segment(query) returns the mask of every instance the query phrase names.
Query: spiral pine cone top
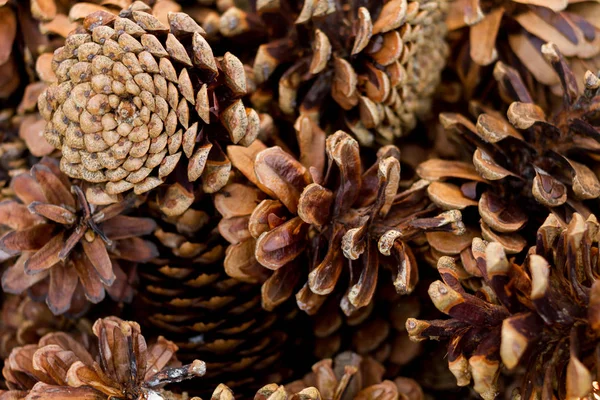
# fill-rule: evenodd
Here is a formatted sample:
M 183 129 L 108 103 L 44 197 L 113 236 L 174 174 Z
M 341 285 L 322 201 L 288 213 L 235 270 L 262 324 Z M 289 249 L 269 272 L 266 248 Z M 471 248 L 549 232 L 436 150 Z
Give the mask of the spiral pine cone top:
M 221 58 L 215 58 L 209 45 L 203 37 L 204 30 L 184 13 L 170 13 L 168 28 L 150 13 L 151 8 L 141 2 L 137 2 L 118 16 L 100 11 L 89 15 L 84 21 L 83 28 L 67 37 L 65 45 L 54 52 L 53 66 L 57 79 L 39 98 L 40 112 L 48 122 L 45 131 L 46 140 L 62 151 L 61 169 L 71 177 L 102 184 L 107 194 L 116 194 L 131 190 L 138 194 L 158 186 L 178 165 L 181 158 L 187 159 L 187 179 L 192 182 L 202 176 L 204 190 L 216 191 L 226 183 L 230 168 L 227 158 L 221 150 L 218 141 L 248 145 L 258 134 L 259 119 L 255 111 L 244 107 L 240 99 L 246 92 L 246 79 L 241 62 L 228 52 Z

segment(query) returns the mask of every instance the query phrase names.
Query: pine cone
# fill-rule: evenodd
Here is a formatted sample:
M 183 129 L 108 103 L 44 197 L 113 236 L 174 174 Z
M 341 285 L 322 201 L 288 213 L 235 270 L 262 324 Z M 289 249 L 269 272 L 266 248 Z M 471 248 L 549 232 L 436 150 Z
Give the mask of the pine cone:
M 477 103 L 472 103 L 472 111 L 478 116 L 476 125 L 460 114 L 442 113 L 440 119 L 452 138 L 458 142 L 472 160 L 472 164 L 457 161 L 429 160 L 419 166 L 417 171 L 420 177 L 433 182 L 428 188 L 429 198 L 443 209 L 466 209 L 478 205 L 477 221 L 463 220 L 468 227 L 469 236 L 457 237 L 434 233 L 427 235 L 431 246 L 446 255 L 457 255 L 468 247 L 473 236 L 482 236 L 487 240 L 501 242 L 508 253 L 520 253 L 527 244 L 526 237 L 532 237 L 536 232 L 524 232 L 524 237 L 517 232 L 527 231 L 528 222 L 535 227 L 542 221 L 549 210 L 566 222 L 574 211 L 587 215 L 595 207 L 591 201 L 600 197 L 600 182 L 596 174 L 600 167 L 596 161 L 600 146 L 597 136 L 600 131 L 600 124 L 595 105 L 600 97 L 600 79 L 590 72 L 585 75 L 585 91 L 580 95 L 572 72 L 555 45 L 549 44 L 543 47 L 545 57 L 561 78 L 565 94 L 561 108 L 544 110 L 534 102 L 516 70 L 500 62 L 494 67 L 503 97 L 515 99 L 508 108 L 507 119 L 498 111 Z
M 278 103 L 277 112 L 295 118 L 299 113 L 325 125 L 335 120 L 337 113 L 345 123 L 333 128 L 350 129 L 362 144 L 373 145 L 375 140 L 388 144 L 414 128 L 418 119 L 429 113 L 431 97 L 439 81 L 448 51 L 444 38 L 446 31 L 443 21 L 447 7 L 447 0 L 409 1 L 405 0 L 373 1 L 350 1 L 343 4 L 330 1 L 250 1 L 242 9 L 231 5 L 220 18 L 220 33 L 243 42 L 244 47 L 260 44 L 253 59 L 253 81 L 259 88 L 253 95 L 253 104 L 258 108 L 273 102 Z
M 87 349 L 67 334 L 61 332 L 48 334 L 41 339 L 38 344 L 15 348 L 6 362 L 3 374 L 11 391 L 6 394 L 10 398 L 43 399 L 55 398 L 70 399 L 102 400 L 107 398 L 127 400 L 170 399 L 175 397 L 164 397 L 158 393 L 165 384 L 179 382 L 204 375 L 206 367 L 202 361 L 196 360 L 191 364 L 182 367 L 175 356 L 178 347 L 160 336 L 155 344 L 148 346 L 137 323 L 123 321 L 113 316 L 97 320 L 93 327 L 93 331 L 98 340 L 99 355 L 96 361 Z
M 301 117 L 298 122 L 299 161 L 279 147 L 266 148 L 259 140 L 248 148 L 229 146 L 228 152 L 233 164 L 251 183 L 231 183 L 215 197 L 216 208 L 224 217 L 219 226 L 220 233 L 230 242 L 225 261 L 225 270 L 231 277 L 255 283 L 264 281 L 265 268 L 275 271 L 262 287 L 262 306 L 270 310 L 290 297 L 298 282 L 308 274 L 308 281 L 296 296 L 299 307 L 312 315 L 343 280 L 348 282 L 348 288 L 339 304 L 347 315 L 369 304 L 375 290 L 380 266 L 388 265 L 393 271 L 395 288 L 402 293 L 410 293 L 418 278 L 416 263 L 407 242 L 424 231 L 439 230 L 461 233 L 463 227 L 457 211 L 435 216 L 435 209 L 424 199 L 426 187 L 421 181 L 406 191 L 398 193 L 400 178 L 399 150 L 391 145 L 380 149 L 377 162 L 363 172 L 358 143 L 344 132 L 339 131 L 328 138 L 308 117 Z M 349 278 L 341 273 L 346 263 L 353 270 Z M 309 271 L 304 271 L 301 265 L 309 265 Z
M 482 78 L 480 72 L 481 66 L 489 65 L 498 59 L 520 69 L 522 73 L 532 77 L 535 81 L 544 85 L 556 86 L 560 84 L 559 76 L 544 62 L 541 49 L 542 43 L 553 42 L 569 60 L 569 64 L 581 79 L 587 69 L 600 68 L 600 25 L 598 17 L 600 10 L 600 4 L 594 1 L 566 1 L 472 0 L 460 0 L 451 3 L 447 21 L 451 38 L 456 33 L 458 37 L 453 54 L 456 54 L 455 68 L 467 91 L 471 92 Z M 468 30 L 462 30 L 468 26 Z
M 156 256 L 156 247 L 138 237 L 154 230 L 155 224 L 151 219 L 131 217 L 121 215 L 134 205 L 135 198 L 131 196 L 121 202 L 105 207 L 97 207 L 89 204 L 81 188 L 58 170 L 58 164 L 54 159 L 44 158 L 31 169 L 31 174 L 21 174 L 12 179 L 11 185 L 18 199 L 3 201 L 0 205 L 0 222 L 12 229 L 0 241 L 2 249 L 19 258 L 2 275 L 2 287 L 5 292 L 18 294 L 28 290 L 33 297 L 45 300 L 54 314 L 60 314 L 70 310 L 74 313 L 81 311 L 87 300 L 95 304 L 103 299 L 106 291 L 115 299 L 120 301 L 130 299 L 133 294 L 126 272 L 122 269 L 118 259 L 127 263 L 144 262 Z
M 59 331 L 67 331 L 81 343 L 88 343 L 87 332 L 91 332 L 91 325 L 85 318 L 74 321 L 69 320 L 65 317 L 53 315 L 45 305 L 34 301 L 24 295 L 16 296 L 4 294 L 0 322 L 0 356 L 2 360 L 8 357 L 13 348 L 30 344 L 35 344 L 48 333 Z
M 299 338 L 304 331 L 293 311 L 283 307 L 275 313 L 263 311 L 260 301 L 260 290 L 257 286 L 241 282 L 227 276 L 223 268 L 226 243 L 215 228 L 219 220 L 215 215 L 211 199 L 199 193 L 193 205 L 179 217 L 168 217 L 159 210 L 159 202 L 150 201 L 149 206 L 159 225 L 154 232 L 160 256 L 140 268 L 139 308 L 135 311 L 144 317 L 139 320 L 153 332 L 159 333 L 172 341 L 182 350 L 181 359 L 186 362 L 197 358 L 206 361 L 207 373 L 203 379 L 202 388 L 211 387 L 224 381 L 238 392 L 256 391 L 261 385 L 272 381 L 265 381 L 271 371 L 280 372 L 285 379 L 284 362 L 289 358 L 288 351 L 298 344 L 294 339 Z M 187 392 L 198 394 L 198 387 L 186 387 Z
M 502 365 L 510 369 L 521 367 L 526 371 L 518 390 L 522 398 L 587 398 L 592 392 L 593 371 L 597 371 L 596 358 L 590 356 L 600 350 L 599 314 L 597 308 L 600 297 L 600 286 L 597 281 L 598 223 L 593 213 L 586 220 L 576 213 L 568 225 L 562 224 L 552 213 L 538 231 L 536 246 L 532 246 L 522 266 L 508 259 L 500 243 L 487 243 L 475 238 L 473 242 L 473 253 L 483 278 L 481 288 L 472 294 L 460 284 L 460 269 L 451 258 L 441 258 L 438 265 L 443 281 L 433 282 L 428 291 L 437 308 L 453 318 L 449 320 L 421 321 L 409 319 L 406 324 L 408 332 L 416 341 L 431 338 L 450 339 L 448 354 L 450 368 L 461 386 L 468 385 L 472 376 L 475 390 L 485 399 L 494 399 L 497 393 L 496 381 Z
M 335 360 L 327 359 L 322 360 L 312 366 L 313 372 L 308 374 L 301 380 L 282 386 L 275 384 L 266 385 L 257 392 L 253 399 L 279 399 L 283 400 L 300 398 L 313 400 L 322 399 L 362 400 L 373 399 L 389 400 L 394 399 L 421 400 L 425 397 L 418 383 L 410 379 L 399 377 L 393 382 L 389 380 L 383 380 L 384 367 L 371 358 L 364 358 L 349 351 L 336 356 Z M 234 393 L 225 385 L 218 385 L 212 396 L 211 400 L 234 400 Z
M 381 274 L 377 289 L 372 302 L 366 307 L 362 308 L 349 317 L 344 316 L 340 311 L 338 305 L 339 300 L 335 298 L 330 298 L 313 318 L 313 329 L 316 340 L 314 348 L 315 356 L 319 359 L 331 357 L 343 350 L 349 349 L 362 356 L 369 356 L 384 365 L 389 376 L 413 360 L 421 353 L 421 344 L 410 341 L 405 328 L 405 322 L 408 317 L 418 317 L 420 309 L 419 299 L 416 295 L 406 296 L 398 294 L 392 285 L 392 281 L 387 274 Z
M 192 182 L 203 176 L 203 188 L 207 191 L 216 191 L 226 183 L 231 165 L 220 149 L 219 141 L 248 144 L 257 136 L 259 120 L 255 111 L 245 108 L 240 98 L 246 93 L 246 78 L 240 61 L 230 53 L 219 59 L 215 58 L 209 45 L 203 37 L 204 31 L 186 14 L 170 13 L 168 27 L 149 13 L 152 9 L 141 2 L 137 2 L 118 16 L 101 12 L 93 13 L 85 19 L 83 25 L 87 32 L 71 34 L 66 41 L 66 45 L 55 52 L 53 64 L 58 81 L 39 97 L 40 112 L 48 122 L 45 132 L 46 140 L 62 151 L 61 170 L 71 177 L 103 185 L 106 192 L 113 195 L 133 189 L 138 195 L 156 187 L 177 167 L 181 158 L 187 159 L 187 169 L 178 178 Z

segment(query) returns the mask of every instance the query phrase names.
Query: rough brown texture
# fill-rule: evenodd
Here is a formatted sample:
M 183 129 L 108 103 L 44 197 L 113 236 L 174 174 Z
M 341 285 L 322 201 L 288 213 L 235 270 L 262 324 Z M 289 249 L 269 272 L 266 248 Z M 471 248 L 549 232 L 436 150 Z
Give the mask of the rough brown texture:
M 246 109 L 240 99 L 246 92 L 246 80 L 242 64 L 230 52 L 217 59 L 203 36 L 204 30 L 185 13 L 169 13 L 168 27 L 151 14 L 151 8 L 139 1 L 117 16 L 100 11 L 87 16 L 83 23 L 85 30 L 69 35 L 64 46 L 55 52 L 52 66 L 58 80 L 39 97 L 40 112 L 47 121 L 45 136 L 49 143 L 62 151 L 61 168 L 70 177 L 101 184 L 106 193 L 113 195 L 132 190 L 139 194 L 157 187 L 180 165 L 183 169 L 182 178 L 192 183 L 203 176 L 203 189 L 212 192 L 222 187 L 227 181 L 230 164 L 218 145 L 219 140 L 248 145 L 258 134 L 258 115 L 251 109 Z
M 251 80 L 256 87 L 251 99 L 258 110 L 264 109 L 294 119 L 299 115 L 305 115 L 326 127 L 334 122 L 329 116 L 335 115 L 345 122 L 336 126 L 353 132 L 362 144 L 374 146 L 375 142 L 389 143 L 412 130 L 418 119 L 428 114 L 432 95 L 438 83 L 447 53 L 447 46 L 443 39 L 446 31 L 443 21 L 448 6 L 446 0 L 410 1 L 405 0 L 336 2 L 323 0 L 317 1 L 253 1 L 228 6 L 220 18 L 220 34 L 244 44 L 260 45 L 255 54 L 250 54 L 248 62 L 252 71 Z
M 509 369 L 524 368 L 524 374 L 516 390 L 524 398 L 535 396 L 542 399 L 561 398 L 585 398 L 595 390 L 592 384 L 598 365 L 595 357 L 590 356 L 600 351 L 597 306 L 600 287 L 597 282 L 598 270 L 598 222 L 593 214 L 586 219 L 575 213 L 567 226 L 551 214 L 538 231 L 537 244 L 529 250 L 522 265 L 508 259 L 502 246 L 495 242 L 488 243 L 477 238 L 473 240 L 472 249 L 482 277 L 479 290 L 473 292 L 465 289 L 460 280 L 462 267 L 446 256 L 439 260 L 438 267 L 443 281 L 436 281 L 429 288 L 430 297 L 438 309 L 452 318 L 448 320 L 421 321 L 410 318 L 405 325 L 415 341 L 428 338 L 449 340 L 448 357 L 450 369 L 456 377 L 459 385 L 468 385 L 473 378 L 475 390 L 485 399 L 494 399 L 498 392 L 496 380 L 503 366 Z
M 177 346 L 161 337 L 152 345 L 148 345 L 137 323 L 121 320 L 115 317 L 108 317 L 96 321 L 93 327 L 94 334 L 97 338 L 97 349 L 98 357 L 94 357 L 84 346 L 65 333 L 51 333 L 41 338 L 38 344 L 15 348 L 6 362 L 3 374 L 10 391 L 0 395 L 0 399 L 64 399 L 102 400 L 107 398 L 125 400 L 176 399 L 176 397 L 162 396 L 158 394 L 164 385 L 204 375 L 206 367 L 202 361 L 196 360 L 191 364 L 182 367 L 175 356 Z
M 154 220 L 125 216 L 124 212 L 133 207 L 136 199 L 132 196 L 120 202 L 104 207 L 91 206 L 86 199 L 83 190 L 60 171 L 55 160 L 45 157 L 32 168 L 30 174 L 24 173 L 13 178 L 11 182 L 16 198 L 3 201 L 0 205 L 0 222 L 11 230 L 0 239 L 0 243 L 5 252 L 16 258 L 2 276 L 2 287 L 5 292 L 18 294 L 27 290 L 33 298 L 44 299 L 54 314 L 60 314 L 69 310 L 76 315 L 85 308 L 86 300 L 96 304 L 103 299 L 106 291 L 117 301 L 130 300 L 133 294 L 127 273 L 135 273 L 133 263 L 146 261 L 156 256 L 156 246 L 138 237 L 152 232 L 155 226 Z
M 330 359 L 324 359 L 313 365 L 312 372 L 308 374 L 302 379 L 283 386 L 275 384 L 266 385 L 258 391 L 254 397 L 255 400 L 262 399 L 275 400 L 298 399 L 316 400 L 321 399 L 390 400 L 400 398 L 410 400 L 422 400 L 424 396 L 422 390 L 416 382 L 410 379 L 400 377 L 393 381 L 383 379 L 384 367 L 371 358 L 364 358 L 354 353 L 344 352 L 336 356 L 334 360 Z M 226 385 L 219 385 L 213 393 L 211 400 L 231 400 L 235 398 L 233 393 Z
M 460 79 L 465 92 L 472 96 L 475 86 L 486 83 L 481 71 L 483 66 L 493 65 L 496 60 L 500 60 L 520 70 L 526 77 L 530 85 L 533 81 L 540 84 L 552 86 L 555 92 L 559 93 L 560 78 L 544 61 L 541 49 L 542 43 L 553 42 L 568 59 L 569 64 L 576 74 L 581 89 L 583 75 L 586 70 L 600 67 L 600 4 L 594 1 L 538 0 L 459 0 L 451 3 L 447 22 L 453 49 L 452 64 Z
M 310 314 L 315 313 L 337 286 L 348 285 L 339 305 L 347 315 L 369 304 L 375 291 L 379 268 L 388 265 L 392 270 L 396 291 L 410 294 L 418 279 L 415 259 L 407 242 L 425 231 L 439 230 L 460 233 L 463 228 L 458 211 L 436 215 L 436 210 L 424 199 L 426 186 L 419 181 L 406 191 L 399 191 L 400 174 L 399 151 L 393 145 L 379 149 L 378 160 L 369 168 L 363 170 L 358 142 L 340 130 L 325 140 L 325 134 L 307 117 L 300 117 L 298 135 L 301 153 L 299 160 L 279 147 L 266 148 L 259 140 L 248 149 L 232 146 L 227 149 L 234 165 L 248 179 L 248 183 L 232 183 L 215 197 L 215 206 L 224 217 L 219 226 L 220 233 L 232 244 L 227 250 L 225 269 L 230 276 L 252 282 L 260 282 L 270 275 L 261 290 L 264 308 L 272 309 L 292 295 L 298 282 L 304 285 L 296 295 L 298 306 Z M 353 272 L 348 276 L 342 273 L 347 264 Z M 309 263 L 308 271 L 301 267 Z

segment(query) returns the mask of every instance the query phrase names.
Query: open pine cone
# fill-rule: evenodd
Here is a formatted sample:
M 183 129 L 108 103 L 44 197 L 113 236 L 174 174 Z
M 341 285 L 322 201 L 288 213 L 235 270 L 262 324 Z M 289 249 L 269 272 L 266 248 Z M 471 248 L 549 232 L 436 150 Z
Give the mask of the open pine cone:
M 468 92 L 479 83 L 481 66 L 489 65 L 498 59 L 513 66 L 543 85 L 556 86 L 560 85 L 560 78 L 544 61 L 541 49 L 542 43 L 553 42 L 568 59 L 569 64 L 575 71 L 581 88 L 583 75 L 586 70 L 600 68 L 600 4 L 595 1 L 582 0 L 578 1 L 556 0 L 458 0 L 451 3 L 447 22 L 451 35 L 459 37 L 457 47 L 454 51 L 456 57 L 455 68 Z M 467 27 L 468 31 L 460 32 Z
M 521 398 L 586 398 L 594 391 L 593 382 L 598 380 L 597 358 L 591 355 L 600 352 L 600 311 L 600 284 L 598 280 L 598 222 L 593 214 L 585 220 L 580 214 L 574 214 L 570 223 L 564 226 L 552 213 L 538 231 L 537 244 L 530 249 L 522 266 L 508 259 L 502 246 L 497 242 L 486 243 L 479 239 L 473 241 L 473 253 L 482 277 L 481 288 L 472 294 L 460 284 L 461 269 L 452 259 L 445 257 L 439 260 L 438 268 L 443 280 L 434 282 L 429 289 L 430 297 L 438 309 L 452 318 L 448 320 L 423 321 L 408 319 L 406 325 L 410 335 L 416 340 L 439 339 L 449 340 L 448 356 L 450 368 L 456 377 L 459 385 L 468 385 L 472 377 L 475 389 L 484 399 L 494 399 L 497 394 L 496 380 L 502 365 L 510 369 L 522 367 L 525 372 L 518 389 Z
M 526 240 L 518 232 L 532 225 L 531 236 L 550 210 L 567 223 L 574 211 L 588 216 L 590 209 L 596 211 L 594 200 L 600 197 L 600 188 L 598 156 L 600 152 L 600 123 L 596 104 L 600 98 L 600 78 L 588 71 L 585 75 L 584 93 L 579 94 L 574 74 L 555 45 L 547 44 L 542 49 L 547 60 L 561 79 L 564 92 L 561 107 L 545 109 L 536 104 L 516 70 L 501 62 L 497 63 L 494 71 L 502 96 L 513 101 L 508 108 L 507 118 L 491 107 L 473 102 L 471 109 L 477 117 L 476 125 L 460 114 L 442 113 L 440 119 L 452 139 L 458 142 L 472 163 L 434 159 L 422 163 L 417 169 L 419 176 L 433 182 L 428 188 L 429 198 L 442 209 L 462 209 L 477 205 L 479 227 L 472 226 L 471 237 L 483 235 L 484 239 L 501 242 L 508 253 L 519 253 L 526 245 Z M 433 233 L 428 238 L 432 247 L 442 249 L 444 236 Z M 446 246 L 447 250 L 463 251 L 470 244 L 467 238 L 453 238 L 462 242 L 462 248 Z
M 443 21 L 447 7 L 446 0 L 409 1 L 405 0 L 373 1 L 349 1 L 344 4 L 331 1 L 282 1 L 252 1 L 228 8 L 220 18 L 220 32 L 225 36 L 242 41 L 243 46 L 261 44 L 252 56 L 253 83 L 259 88 L 251 97 L 258 110 L 272 103 L 278 104 L 275 112 L 294 118 L 299 115 L 307 115 L 324 126 L 332 122 L 331 115 L 338 115 L 345 123 L 334 128 L 350 129 L 362 144 L 372 145 L 375 139 L 387 144 L 414 128 L 417 120 L 429 112 L 431 97 L 439 81 L 447 53 L 447 46 L 444 40 L 446 29 Z
M 168 383 L 174 383 L 204 375 L 206 367 L 202 361 L 196 360 L 191 364 L 182 366 L 175 356 L 177 346 L 161 337 L 152 346 L 147 344 L 138 324 L 134 322 L 123 321 L 115 317 L 108 317 L 96 321 L 93 327 L 93 331 L 98 340 L 98 354 L 96 358 L 83 346 L 72 337 L 62 332 L 49 334 L 40 339 L 38 344 L 15 348 L 10 355 L 2 372 L 10 391 L 0 395 L 0 399 L 53 399 L 104 400 L 108 398 L 118 400 L 174 400 L 179 398 L 162 392 L 161 388 Z
M 58 80 L 39 97 L 39 110 L 48 122 L 45 132 L 46 140 L 62 151 L 61 169 L 71 177 L 103 185 L 106 192 L 113 195 L 131 190 L 139 194 L 157 187 L 186 159 L 187 165 L 178 178 L 192 182 L 203 176 L 203 189 L 212 192 L 222 187 L 228 180 L 230 165 L 218 142 L 250 144 L 258 134 L 259 118 L 255 111 L 245 108 L 240 98 L 246 94 L 246 79 L 242 63 L 229 52 L 219 59 L 214 57 L 210 46 L 203 37 L 204 30 L 185 13 L 170 13 L 167 27 L 151 14 L 151 8 L 139 1 L 118 16 L 100 11 L 90 15 L 83 21 L 84 33 L 75 32 L 66 39 L 66 44 L 54 53 L 53 68 Z
M 347 315 L 369 304 L 375 291 L 380 267 L 387 265 L 393 271 L 395 290 L 409 294 L 418 280 L 416 262 L 407 242 L 425 231 L 439 230 L 462 233 L 461 213 L 457 211 L 436 215 L 436 208 L 431 206 L 425 197 L 426 184 L 420 181 L 404 192 L 399 192 L 400 174 L 399 150 L 392 145 L 379 149 L 377 161 L 370 168 L 363 170 L 358 143 L 341 130 L 326 139 L 325 134 L 307 116 L 299 118 L 298 142 L 301 154 L 298 160 L 277 146 L 268 148 L 258 140 L 248 148 L 230 146 L 227 151 L 234 165 L 250 183 L 232 183 L 215 196 L 215 207 L 224 217 L 219 226 L 220 233 L 230 242 L 225 261 L 225 270 L 232 277 L 256 283 L 264 279 L 264 267 L 275 272 L 262 286 L 263 306 L 270 310 L 287 299 L 301 280 L 309 279 L 296 296 L 299 307 L 310 314 L 315 313 L 325 300 L 338 286 L 338 281 L 347 283 L 348 287 L 339 305 Z M 350 277 L 342 273 L 346 265 L 350 268 Z M 301 266 L 309 264 L 308 272 Z
M 254 399 L 282 400 L 291 399 L 303 399 L 310 400 L 331 399 L 366 400 L 370 399 L 391 400 L 400 398 L 410 400 L 421 400 L 425 397 L 418 383 L 410 379 L 399 377 L 395 381 L 383 380 L 385 369 L 382 365 L 371 358 L 365 358 L 350 352 L 345 352 L 337 355 L 334 360 L 330 359 L 324 359 L 313 365 L 312 372 L 308 374 L 302 379 L 283 386 L 275 384 L 266 385 L 257 392 Z M 219 385 L 213 393 L 212 400 L 234 400 L 234 394 L 226 385 Z
M 138 237 L 152 232 L 155 227 L 154 220 L 121 215 L 134 206 L 135 199 L 132 195 L 120 202 L 104 207 L 97 207 L 89 204 L 81 188 L 60 172 L 57 161 L 45 157 L 31 169 L 31 174 L 21 174 L 12 179 L 11 184 L 17 198 L 0 202 L 0 223 L 12 229 L 0 239 L 3 250 L 19 258 L 2 275 L 2 287 L 5 292 L 18 294 L 27 290 L 32 297 L 44 299 L 54 314 L 60 314 L 70 310 L 73 314 L 82 311 L 87 301 L 97 303 L 103 299 L 106 291 L 117 301 L 130 300 L 133 294 L 126 272 L 121 268 L 119 259 L 127 264 L 148 261 L 157 255 L 155 245 Z

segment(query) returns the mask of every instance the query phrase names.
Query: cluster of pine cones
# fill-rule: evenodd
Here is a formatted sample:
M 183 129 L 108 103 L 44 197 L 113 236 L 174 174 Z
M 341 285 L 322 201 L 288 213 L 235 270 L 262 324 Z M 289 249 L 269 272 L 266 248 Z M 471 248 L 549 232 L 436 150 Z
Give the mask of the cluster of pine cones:
M 600 0 L 0 0 L 0 330 L 1 400 L 253 400 L 600 399 Z

